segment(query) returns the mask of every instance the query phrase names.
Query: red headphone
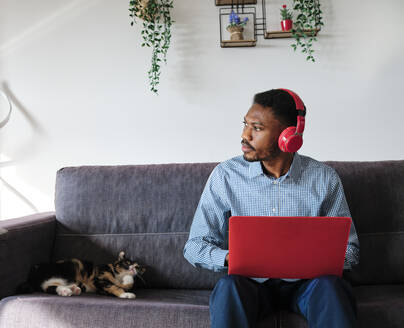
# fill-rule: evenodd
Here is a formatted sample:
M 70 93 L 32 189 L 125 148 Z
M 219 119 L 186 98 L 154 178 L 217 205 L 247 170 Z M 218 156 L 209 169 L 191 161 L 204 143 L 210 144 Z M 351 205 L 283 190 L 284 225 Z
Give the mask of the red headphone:
M 298 114 L 297 119 L 297 127 L 293 126 L 288 127 L 282 131 L 279 137 L 278 142 L 279 148 L 284 152 L 291 152 L 289 153 L 297 152 L 301 147 L 303 143 L 303 133 L 305 125 L 305 121 L 306 109 L 304 104 L 298 95 L 292 91 L 287 89 L 278 89 L 283 90 L 289 93 L 293 97 Z

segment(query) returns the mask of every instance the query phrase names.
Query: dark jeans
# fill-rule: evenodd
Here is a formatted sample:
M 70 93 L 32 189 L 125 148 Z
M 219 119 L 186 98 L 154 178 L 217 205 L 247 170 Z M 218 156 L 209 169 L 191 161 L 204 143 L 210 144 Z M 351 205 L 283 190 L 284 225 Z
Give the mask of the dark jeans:
M 288 282 L 278 279 L 271 279 L 261 284 L 248 278 L 235 275 L 230 275 L 219 279 L 210 297 L 210 309 L 211 327 L 216 328 L 235 327 L 255 327 L 258 321 L 271 313 L 281 309 L 286 309 L 301 314 L 307 319 L 310 328 L 341 328 L 356 327 L 356 304 L 350 284 L 336 276 L 323 276 L 309 280 L 302 280 L 295 282 Z

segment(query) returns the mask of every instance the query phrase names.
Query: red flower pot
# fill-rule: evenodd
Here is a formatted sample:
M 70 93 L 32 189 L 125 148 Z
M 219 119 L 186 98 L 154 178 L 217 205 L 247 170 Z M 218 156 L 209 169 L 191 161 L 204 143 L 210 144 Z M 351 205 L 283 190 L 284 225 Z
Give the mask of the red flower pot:
M 292 29 L 293 21 L 291 20 L 283 20 L 282 19 L 281 24 L 282 31 L 290 31 Z

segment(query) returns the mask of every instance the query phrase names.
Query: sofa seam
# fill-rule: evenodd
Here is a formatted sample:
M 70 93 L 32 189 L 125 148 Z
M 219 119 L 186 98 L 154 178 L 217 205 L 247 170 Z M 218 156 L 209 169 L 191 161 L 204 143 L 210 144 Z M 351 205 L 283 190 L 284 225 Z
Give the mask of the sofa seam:
M 56 234 L 59 236 L 95 236 L 114 235 L 118 235 L 122 236 L 127 235 L 176 235 L 189 234 L 189 232 L 144 232 L 142 233 L 95 233 L 85 234 L 63 233 Z M 359 236 L 383 235 L 385 235 L 393 234 L 400 235 L 404 234 L 404 230 L 399 232 L 383 232 L 365 233 L 361 233 L 357 235 Z M 31 226 L 26 226 L 19 228 L 26 228 L 35 226 L 39 224 L 41 223 L 39 223 Z
M 404 231 L 395 231 L 397 232 L 392 231 L 390 232 L 374 232 L 364 233 L 360 233 L 359 232 L 358 237 L 361 236 L 378 235 L 392 235 L 396 234 L 399 235 L 404 234 Z
M 138 236 L 145 235 L 185 235 L 190 233 L 188 232 L 164 232 L 156 233 L 147 232 L 143 233 L 109 233 L 89 234 L 67 234 L 65 233 L 57 234 L 57 237 L 71 237 L 75 236 L 79 237 L 94 236 L 133 236 L 140 235 Z

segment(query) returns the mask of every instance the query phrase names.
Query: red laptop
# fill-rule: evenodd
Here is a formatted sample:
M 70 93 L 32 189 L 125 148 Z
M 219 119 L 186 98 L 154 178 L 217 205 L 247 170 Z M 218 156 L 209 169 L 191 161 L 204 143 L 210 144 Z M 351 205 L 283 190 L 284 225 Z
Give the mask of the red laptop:
M 232 216 L 229 220 L 229 268 L 228 273 L 251 277 L 270 278 L 309 279 L 324 275 L 342 275 L 346 249 L 350 230 L 351 218 L 345 217 L 296 217 Z

